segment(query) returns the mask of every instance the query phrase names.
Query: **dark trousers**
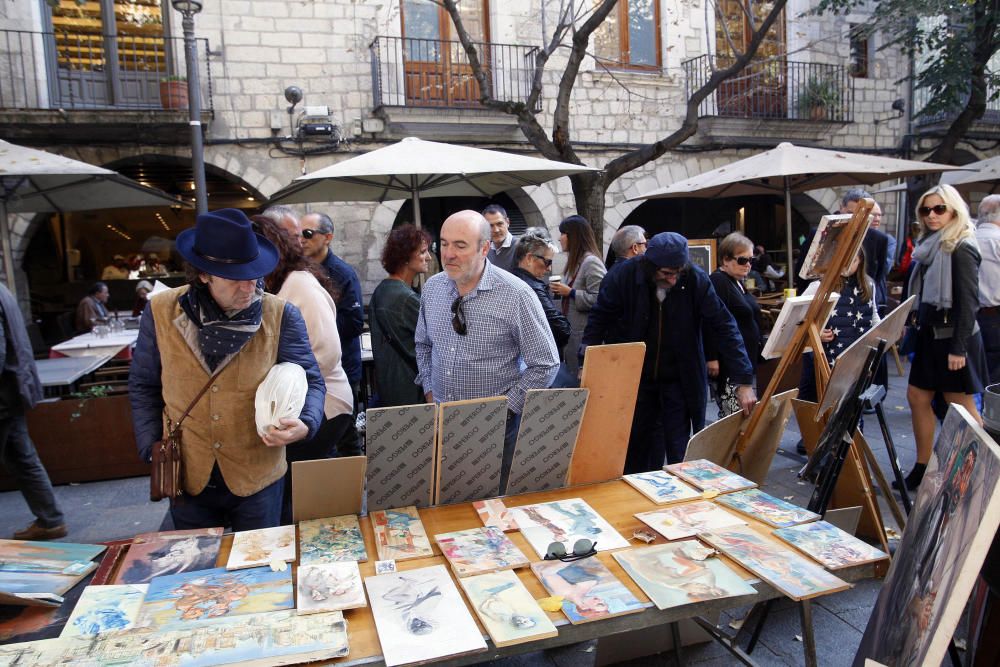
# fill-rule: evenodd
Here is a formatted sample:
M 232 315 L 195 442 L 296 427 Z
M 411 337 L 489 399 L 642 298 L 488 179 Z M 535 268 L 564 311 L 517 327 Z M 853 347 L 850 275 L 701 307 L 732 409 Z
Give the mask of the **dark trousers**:
M 228 489 L 217 465 L 213 468 L 207 487 L 197 496 L 185 495 L 171 501 L 170 513 L 176 530 L 231 526 L 234 532 L 279 526 L 284 479 L 280 479 L 256 493 L 246 497 L 237 496 Z
M 46 471 L 28 434 L 26 418 L 23 414 L 0 419 L 0 461 L 5 469 L 15 480 L 30 510 L 35 516 L 39 525 L 46 528 L 52 528 L 65 524 L 64 516 L 57 505 L 51 483 Z
M 505 429 L 504 446 L 502 458 L 500 484 L 500 493 L 505 494 L 512 463 L 521 416 L 508 409 Z
M 988 309 L 981 309 L 977 315 L 977 320 L 981 330 L 981 336 L 987 361 L 990 383 L 1000 383 L 1000 308 L 990 308 Z
M 680 382 L 644 382 L 639 386 L 624 473 L 629 474 L 663 469 L 664 463 L 676 463 L 683 461 L 690 435 L 704 427 L 704 407 L 699 414 L 694 414 L 689 408 Z
M 350 428 L 345 429 L 337 438 L 334 442 L 335 447 L 332 456 L 339 457 L 358 456 L 363 454 L 361 440 L 355 426 L 358 410 L 359 383 L 351 383 L 351 387 L 353 396 L 353 412 L 351 416 Z
M 331 419 L 324 420 L 313 439 L 288 445 L 285 450 L 288 467 L 284 480 L 284 489 L 282 498 L 281 525 L 287 525 L 292 523 L 292 462 L 333 458 L 337 444 L 342 439 L 344 431 L 353 429 L 353 418 L 351 414 L 343 414 Z

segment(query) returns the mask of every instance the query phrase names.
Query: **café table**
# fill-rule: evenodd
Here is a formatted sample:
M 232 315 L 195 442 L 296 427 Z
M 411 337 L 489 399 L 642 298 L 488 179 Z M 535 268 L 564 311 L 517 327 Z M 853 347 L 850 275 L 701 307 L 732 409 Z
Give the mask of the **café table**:
M 78 357 L 61 357 L 37 360 L 36 365 L 42 386 L 46 388 L 52 388 L 69 387 L 76 383 L 79 379 L 95 371 L 109 361 L 115 355 L 105 353 L 103 354 L 82 356 Z
M 99 356 L 110 354 L 115 358 L 131 359 L 131 350 L 137 340 L 138 334 L 138 329 L 127 329 L 123 331 L 113 333 L 100 337 L 92 332 L 85 333 L 53 346 L 50 351 L 50 357 L 54 358 L 63 357 Z

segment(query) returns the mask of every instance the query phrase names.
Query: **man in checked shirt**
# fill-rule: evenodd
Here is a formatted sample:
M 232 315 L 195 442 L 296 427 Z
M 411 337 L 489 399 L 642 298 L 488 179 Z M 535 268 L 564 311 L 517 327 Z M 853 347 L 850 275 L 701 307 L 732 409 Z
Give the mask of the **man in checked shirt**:
M 501 493 L 505 488 L 512 461 L 515 440 L 527 390 L 548 388 L 555 379 L 559 365 L 558 351 L 538 298 L 527 284 L 511 274 L 497 269 L 486 260 L 490 244 L 490 225 L 480 213 L 466 209 L 452 215 L 441 225 L 440 242 L 443 271 L 431 277 L 423 289 L 415 337 L 418 372 L 414 382 L 422 386 L 427 400 L 443 402 L 505 395 L 509 401 L 500 484 Z

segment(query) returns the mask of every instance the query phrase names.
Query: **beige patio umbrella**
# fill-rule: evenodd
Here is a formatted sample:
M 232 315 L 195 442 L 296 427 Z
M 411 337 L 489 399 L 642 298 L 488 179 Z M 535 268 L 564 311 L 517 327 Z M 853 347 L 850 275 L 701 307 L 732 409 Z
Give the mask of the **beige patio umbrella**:
M 421 227 L 419 201 L 421 197 L 488 196 L 516 187 L 540 184 L 562 176 L 597 170 L 589 167 L 508 153 L 430 141 L 410 137 L 383 148 L 377 149 L 297 178 L 270 198 L 270 204 L 284 204 L 335 201 L 385 201 L 412 198 L 415 226 Z
M 148 187 L 110 170 L 47 152 L 19 146 L 0 140 L 0 243 L 3 253 L 7 284 L 12 293 L 16 292 L 8 213 L 44 213 L 119 208 L 161 206 L 191 206 L 185 202 L 159 190 Z
M 940 184 L 950 184 L 961 192 L 966 194 L 972 192 L 993 194 L 1000 190 L 1000 155 L 986 159 L 961 166 L 962 171 L 958 171 L 942 174 Z
M 823 188 L 875 184 L 892 178 L 960 169 L 947 165 L 799 146 L 784 142 L 775 148 L 725 166 L 673 184 L 667 187 L 634 197 L 629 201 L 663 198 L 693 197 L 708 198 L 768 194 L 784 194 L 785 202 L 789 276 L 792 267 L 791 194 Z

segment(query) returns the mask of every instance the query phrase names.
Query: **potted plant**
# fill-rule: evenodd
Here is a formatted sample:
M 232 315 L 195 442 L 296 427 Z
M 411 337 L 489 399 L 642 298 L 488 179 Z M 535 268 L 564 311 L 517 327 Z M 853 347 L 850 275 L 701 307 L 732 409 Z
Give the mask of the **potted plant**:
M 828 108 L 836 108 L 841 103 L 841 93 L 836 81 L 828 77 L 818 77 L 814 76 L 809 79 L 799 92 L 798 108 L 802 117 L 807 117 L 815 121 L 822 120 L 828 117 Z
M 160 95 L 161 105 L 163 109 L 174 110 L 186 110 L 189 105 L 186 76 L 168 76 L 160 79 Z

